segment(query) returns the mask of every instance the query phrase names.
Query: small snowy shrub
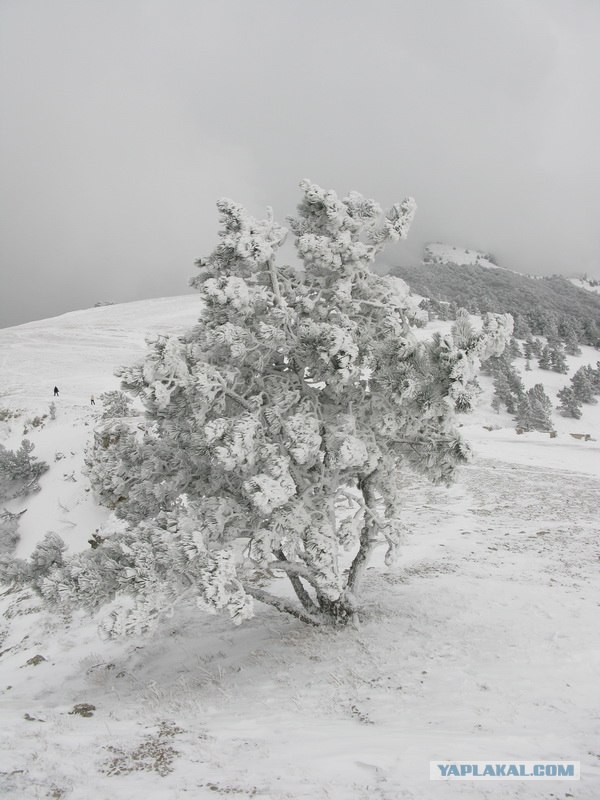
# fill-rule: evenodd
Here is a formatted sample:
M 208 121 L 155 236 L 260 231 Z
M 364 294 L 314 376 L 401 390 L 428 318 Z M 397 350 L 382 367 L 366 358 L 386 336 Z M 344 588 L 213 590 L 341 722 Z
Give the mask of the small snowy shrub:
M 35 446 L 27 440 L 23 440 L 18 450 L 14 451 L 9 450 L 0 445 L 0 504 L 39 490 L 38 479 L 49 468 L 46 463 L 38 460 L 31 454 Z M 5 508 L 0 513 L 0 554 L 6 554 L 11 552 L 19 538 L 18 528 L 20 518 L 23 512 L 10 512 Z
M 19 538 L 18 530 L 20 514 L 10 512 L 5 509 L 0 514 L 0 554 L 7 554 L 12 552 Z
M 198 261 L 199 273 L 192 283 L 200 292 L 204 307 L 198 324 L 181 337 L 157 338 L 143 363 L 121 369 L 122 387 L 142 401 L 148 422 L 143 433 L 119 419 L 100 429 L 87 460 L 92 485 L 102 501 L 117 512 L 127 525 L 91 550 L 66 558 L 59 538 L 52 535 L 40 544 L 30 561 L 6 564 L 5 577 L 33 584 L 51 605 L 94 609 L 117 598 L 132 597 L 113 608 L 102 628 L 107 635 L 144 631 L 175 603 L 192 600 L 203 610 L 227 609 L 236 623 L 253 614 L 253 600 L 262 601 L 312 624 L 344 623 L 358 615 L 361 578 L 376 543 L 387 542 L 386 564 L 394 562 L 401 536 L 402 472 L 413 469 L 435 482 L 448 483 L 469 454 L 454 425 L 454 407 L 471 394 L 478 362 L 502 352 L 512 332 L 511 318 L 486 314 L 481 333 L 461 323 L 458 337 L 435 335 L 427 341 L 415 338 L 412 329 L 424 316 L 402 279 L 374 274 L 370 267 L 386 243 L 406 237 L 416 206 L 411 198 L 383 213 L 376 203 L 353 191 L 344 199 L 305 180 L 297 216 L 289 221 L 303 272 L 281 263 L 277 254 L 288 232 L 269 216 L 259 221 L 230 199 L 218 202 L 222 225 L 219 244 L 207 258 Z M 274 576 L 289 579 L 297 602 L 262 587 Z
M 17 451 L 11 451 L 0 445 L 0 500 L 5 501 L 39 490 L 37 479 L 50 468 L 47 463 L 40 461 L 33 455 L 34 445 L 28 439 L 23 439 Z
M 1 407 L 0 408 L 0 422 L 7 422 L 11 420 L 16 419 L 24 413 L 19 409 L 15 409 L 17 410 Z
M 31 429 L 43 428 L 47 419 L 49 415 L 45 414 L 41 416 L 39 414 L 32 418 L 27 419 L 24 425 L 23 431 L 23 435 L 28 434 Z
M 115 418 L 128 417 L 132 415 L 132 402 L 131 398 L 121 391 L 117 390 L 102 393 L 99 398 L 103 406 L 102 419 L 110 419 Z

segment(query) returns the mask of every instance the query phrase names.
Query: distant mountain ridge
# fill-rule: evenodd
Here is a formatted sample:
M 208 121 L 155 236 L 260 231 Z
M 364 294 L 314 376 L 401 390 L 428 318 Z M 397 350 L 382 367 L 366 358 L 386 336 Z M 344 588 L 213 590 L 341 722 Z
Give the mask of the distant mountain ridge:
M 572 284 L 581 289 L 598 294 L 600 294 L 600 281 L 592 279 L 588 279 L 587 277 L 576 277 L 569 279 Z
M 423 255 L 423 262 L 430 264 L 446 264 L 469 265 L 475 264 L 487 268 L 499 268 L 494 256 L 491 254 L 476 250 L 436 242 L 425 245 Z
M 520 336 L 525 337 L 528 329 L 534 335 L 547 335 L 554 330 L 566 327 L 573 328 L 579 341 L 584 344 L 600 347 L 600 295 L 560 275 L 534 277 L 524 275 L 498 266 L 490 254 L 436 243 L 425 246 L 423 263 L 418 265 L 393 267 L 390 272 L 406 281 L 413 292 L 432 300 L 453 303 L 475 313 L 484 312 L 511 313 L 515 319 Z

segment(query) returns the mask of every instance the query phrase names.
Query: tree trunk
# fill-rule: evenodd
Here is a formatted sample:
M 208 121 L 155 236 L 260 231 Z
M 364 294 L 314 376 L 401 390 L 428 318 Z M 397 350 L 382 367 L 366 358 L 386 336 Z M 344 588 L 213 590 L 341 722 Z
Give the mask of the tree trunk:
M 356 608 L 343 593 L 341 597 L 333 601 L 320 595 L 318 599 L 321 610 L 326 622 L 332 625 L 342 627 L 355 619 L 356 615 Z
M 355 595 L 359 590 L 366 567 L 377 540 L 377 524 L 371 515 L 365 512 L 365 517 L 360 536 L 359 549 L 352 563 L 349 574 L 347 587 Z M 372 482 L 375 472 L 371 474 L 361 481 L 359 486 L 361 490 L 366 508 L 374 512 L 376 503 L 375 494 Z

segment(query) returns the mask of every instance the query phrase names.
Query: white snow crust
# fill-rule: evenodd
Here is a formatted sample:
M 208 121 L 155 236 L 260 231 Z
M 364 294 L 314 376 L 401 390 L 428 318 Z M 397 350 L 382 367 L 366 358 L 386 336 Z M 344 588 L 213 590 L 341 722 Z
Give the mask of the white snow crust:
M 556 439 L 541 433 L 516 434 L 511 416 L 490 409 L 491 379 L 481 377 L 483 392 L 477 410 L 460 418 L 475 455 L 451 490 L 408 480 L 404 521 L 410 530 L 394 567 L 385 567 L 383 543 L 367 574 L 362 626 L 333 632 L 312 629 L 267 607 L 238 629 L 224 618 L 184 608 L 164 624 L 153 638 L 104 642 L 97 637 L 97 621 L 80 615 L 67 624 L 43 611 L 29 592 L 0 596 L 0 797 L 149 800 L 226 797 L 262 800 L 400 800 L 576 797 L 589 800 L 600 798 L 600 601 L 598 515 L 600 496 L 600 406 L 585 406 L 581 420 L 568 420 L 555 413 Z M 17 555 L 25 557 L 48 530 L 60 534 L 73 550 L 82 549 L 109 514 L 95 504 L 83 468 L 83 450 L 101 413 L 98 395 L 119 385 L 113 369 L 143 356 L 145 336 L 188 328 L 201 314 L 197 296 L 186 296 L 95 308 L 0 331 L 0 406 L 22 414 L 0 424 L 0 443 L 17 447 L 29 419 L 47 413 L 55 383 L 59 388 L 56 418 L 28 431 L 37 456 L 50 463 L 39 493 L 9 504 L 10 511 L 23 510 Z M 491 782 L 429 783 L 430 759 L 581 760 L 580 782 Z M 541 381 L 552 399 L 570 376 L 525 367 L 516 359 L 527 388 Z M 569 358 L 570 373 L 600 357 L 597 351 L 584 347 L 581 356 Z M 96 706 L 89 718 L 72 712 L 82 702 Z M 574 439 L 570 433 L 589 433 L 590 441 Z

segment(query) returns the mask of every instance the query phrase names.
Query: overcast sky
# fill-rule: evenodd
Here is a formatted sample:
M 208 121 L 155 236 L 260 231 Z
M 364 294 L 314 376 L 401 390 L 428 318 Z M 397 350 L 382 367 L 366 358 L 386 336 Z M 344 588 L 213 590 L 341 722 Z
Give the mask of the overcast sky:
M 390 261 L 415 260 L 424 242 L 434 240 L 492 251 L 502 265 L 527 272 L 600 273 L 600 2 L 593 0 L 152 0 L 0 0 L 0 141 L 1 161 L 0 252 L 1 260 L 0 327 L 84 307 L 103 300 L 119 301 L 185 293 L 195 259 L 215 246 L 217 226 L 215 199 L 229 195 L 259 217 L 269 203 L 280 220 L 295 209 L 300 178 L 307 177 L 342 194 L 353 188 L 388 205 L 411 193 L 420 206 L 409 241 L 390 254 Z

